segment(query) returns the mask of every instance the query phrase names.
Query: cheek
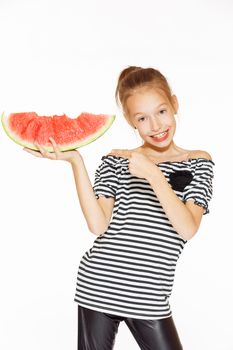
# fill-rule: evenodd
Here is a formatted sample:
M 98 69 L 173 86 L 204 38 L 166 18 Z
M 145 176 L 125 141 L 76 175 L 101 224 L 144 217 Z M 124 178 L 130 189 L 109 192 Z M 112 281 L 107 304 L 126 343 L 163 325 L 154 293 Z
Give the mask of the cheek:
M 167 116 L 166 121 L 167 124 L 171 126 L 175 126 L 174 127 L 176 126 L 176 121 L 174 117 L 172 116 Z
M 144 122 L 139 124 L 138 123 L 137 127 L 139 134 L 145 134 L 148 130 L 148 123 Z
M 169 125 L 172 129 L 173 130 L 172 134 L 174 135 L 176 131 L 176 121 L 173 117 L 173 119 L 170 119 L 170 124 Z

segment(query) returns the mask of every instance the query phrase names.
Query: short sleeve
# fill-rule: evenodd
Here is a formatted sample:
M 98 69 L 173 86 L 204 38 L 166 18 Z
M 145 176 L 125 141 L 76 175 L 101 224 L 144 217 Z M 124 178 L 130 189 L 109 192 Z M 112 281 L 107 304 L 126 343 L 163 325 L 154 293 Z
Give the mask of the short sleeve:
M 118 178 L 116 172 L 115 161 L 113 157 L 103 156 L 102 158 L 102 162 L 96 170 L 93 188 L 96 198 L 98 199 L 100 195 L 104 196 L 107 198 L 111 197 L 115 197 L 118 182 Z
M 183 193 L 183 203 L 189 200 L 193 200 L 195 204 L 201 206 L 205 209 L 204 214 L 210 213 L 208 207 L 210 199 L 211 200 L 213 192 L 213 176 L 214 178 L 213 166 L 216 164 L 211 160 L 202 158 L 198 158 L 196 164 L 194 171 L 193 178 L 189 185 L 186 186 Z

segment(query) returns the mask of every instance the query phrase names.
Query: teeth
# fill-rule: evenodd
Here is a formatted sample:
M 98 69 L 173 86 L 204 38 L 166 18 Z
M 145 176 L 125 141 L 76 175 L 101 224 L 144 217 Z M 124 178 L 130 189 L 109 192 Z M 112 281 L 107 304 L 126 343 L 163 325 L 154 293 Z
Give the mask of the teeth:
M 153 137 L 160 138 L 164 136 L 167 132 L 165 132 L 158 134 L 153 136 Z

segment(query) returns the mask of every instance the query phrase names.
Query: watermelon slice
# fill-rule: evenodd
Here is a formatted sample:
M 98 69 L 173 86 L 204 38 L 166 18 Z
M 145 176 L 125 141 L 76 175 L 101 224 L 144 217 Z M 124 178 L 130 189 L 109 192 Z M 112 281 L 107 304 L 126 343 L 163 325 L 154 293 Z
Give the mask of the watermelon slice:
M 3 113 L 1 119 L 4 130 L 10 138 L 18 144 L 31 149 L 38 150 L 34 143 L 36 142 L 44 147 L 48 152 L 53 152 L 53 148 L 48 137 L 52 137 L 60 148 L 61 151 L 66 151 L 75 149 L 88 144 L 99 138 L 101 136 L 109 129 L 115 119 L 115 115 L 107 115 L 101 114 L 97 115 L 89 113 L 82 113 L 76 118 L 70 118 L 65 115 L 43 116 L 39 116 L 34 112 L 27 112 L 23 113 L 15 113 L 7 114 Z

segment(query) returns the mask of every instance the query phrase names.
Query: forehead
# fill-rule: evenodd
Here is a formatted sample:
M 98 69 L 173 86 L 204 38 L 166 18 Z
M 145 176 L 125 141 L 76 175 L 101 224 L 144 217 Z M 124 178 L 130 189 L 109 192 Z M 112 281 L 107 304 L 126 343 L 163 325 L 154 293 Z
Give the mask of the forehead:
M 165 93 L 161 90 L 149 87 L 142 87 L 144 88 L 135 89 L 132 93 L 128 98 L 126 102 L 128 111 L 131 113 L 135 113 L 138 109 L 154 107 L 155 108 L 161 105 L 162 104 L 169 104 L 168 98 L 166 97 Z

